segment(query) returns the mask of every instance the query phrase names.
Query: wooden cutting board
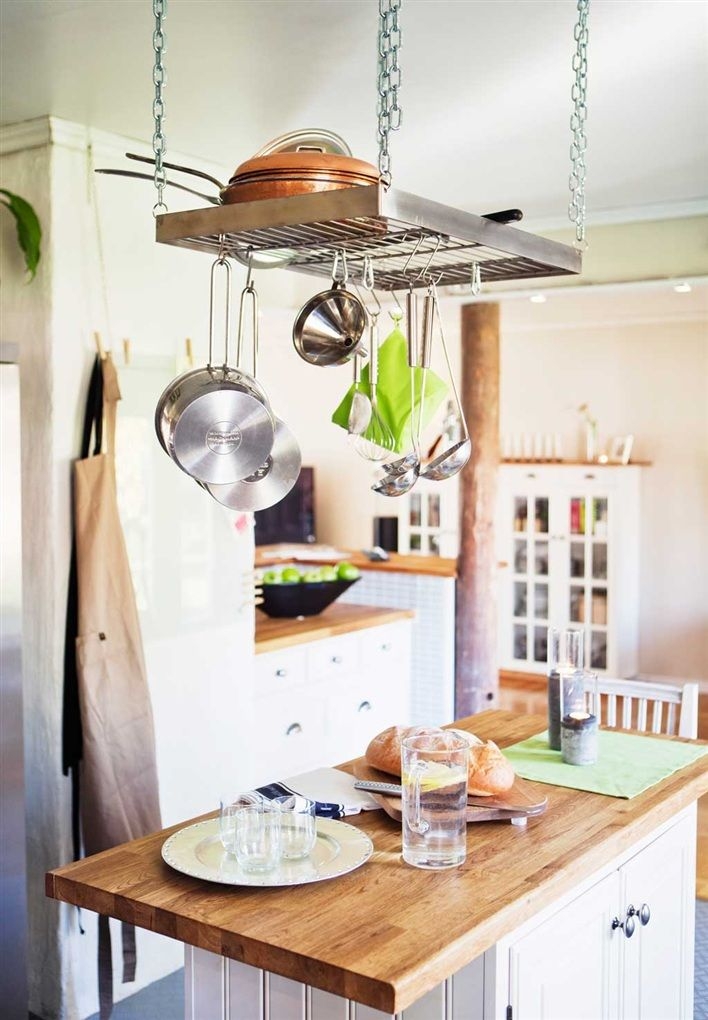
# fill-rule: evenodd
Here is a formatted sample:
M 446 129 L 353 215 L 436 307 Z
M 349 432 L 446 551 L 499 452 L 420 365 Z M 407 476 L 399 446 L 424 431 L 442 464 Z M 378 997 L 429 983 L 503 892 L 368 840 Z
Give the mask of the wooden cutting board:
M 546 810 L 548 798 L 533 784 L 516 776 L 513 787 L 503 795 L 484 797 L 468 796 L 467 823 L 487 821 L 510 820 L 514 818 L 526 818 L 541 814 Z M 400 777 L 370 767 L 362 757 L 353 763 L 354 774 L 357 779 L 377 782 L 400 783 Z M 379 804 L 388 815 L 398 822 L 402 821 L 401 797 L 368 792 L 374 801 Z

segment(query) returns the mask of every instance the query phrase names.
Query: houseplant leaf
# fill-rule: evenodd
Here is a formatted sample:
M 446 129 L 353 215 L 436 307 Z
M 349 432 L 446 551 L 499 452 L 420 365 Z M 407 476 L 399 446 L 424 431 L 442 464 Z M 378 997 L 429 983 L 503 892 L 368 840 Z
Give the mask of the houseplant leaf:
M 38 218 L 31 204 L 19 196 L 5 189 L 0 188 L 0 194 L 7 196 L 2 201 L 14 216 L 16 222 L 18 243 L 24 254 L 26 267 L 30 274 L 30 279 L 34 278 L 40 258 L 40 247 L 42 232 Z

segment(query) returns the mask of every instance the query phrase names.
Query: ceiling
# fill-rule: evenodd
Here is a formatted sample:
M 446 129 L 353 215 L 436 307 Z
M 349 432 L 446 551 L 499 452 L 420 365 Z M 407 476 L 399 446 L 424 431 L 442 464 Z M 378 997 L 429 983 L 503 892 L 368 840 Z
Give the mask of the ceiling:
M 575 0 L 404 0 L 401 13 L 403 128 L 392 137 L 393 185 L 477 213 L 518 205 L 533 225 L 563 225 L 568 203 L 571 67 Z M 300 127 L 325 127 L 344 135 L 356 156 L 376 162 L 376 0 L 169 0 L 167 31 L 167 149 L 231 169 L 276 135 Z M 708 209 L 708 4 L 691 0 L 592 0 L 590 14 L 587 205 L 590 221 Z M 11 123 L 47 114 L 147 141 L 152 136 L 152 6 L 150 0 L 5 0 L 0 4 L 2 39 L 0 54 L 1 121 Z

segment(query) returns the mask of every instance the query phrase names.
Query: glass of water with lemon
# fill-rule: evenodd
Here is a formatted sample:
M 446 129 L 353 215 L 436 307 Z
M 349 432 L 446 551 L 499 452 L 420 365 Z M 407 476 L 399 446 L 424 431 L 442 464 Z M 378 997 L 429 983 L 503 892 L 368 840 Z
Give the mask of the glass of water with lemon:
M 462 736 L 445 730 L 429 728 L 407 736 L 402 743 L 402 777 L 403 859 L 407 863 L 420 868 L 439 869 L 458 866 L 464 862 L 466 855 L 466 816 L 469 743 Z

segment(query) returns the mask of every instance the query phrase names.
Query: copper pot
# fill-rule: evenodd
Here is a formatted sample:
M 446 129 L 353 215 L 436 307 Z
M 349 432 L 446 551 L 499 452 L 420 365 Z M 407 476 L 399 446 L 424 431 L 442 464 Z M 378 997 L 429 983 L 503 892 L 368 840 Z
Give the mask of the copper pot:
M 250 159 L 239 165 L 221 195 L 222 203 L 229 204 L 272 198 L 283 198 L 306 193 L 378 184 L 380 172 L 371 164 L 352 157 L 349 148 L 343 140 L 329 132 L 318 130 L 294 132 L 275 140 Z

